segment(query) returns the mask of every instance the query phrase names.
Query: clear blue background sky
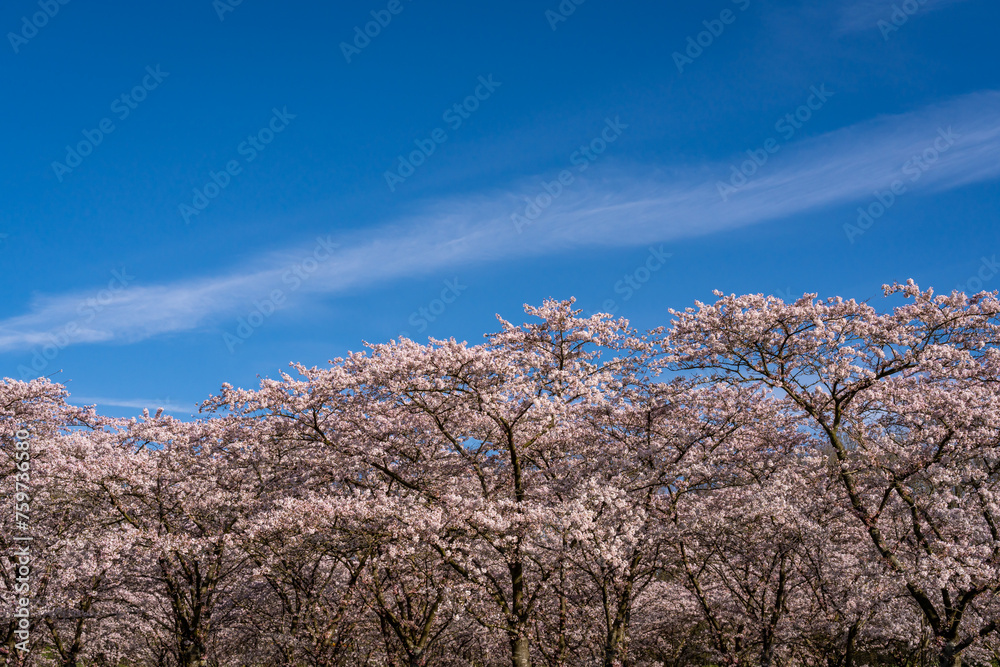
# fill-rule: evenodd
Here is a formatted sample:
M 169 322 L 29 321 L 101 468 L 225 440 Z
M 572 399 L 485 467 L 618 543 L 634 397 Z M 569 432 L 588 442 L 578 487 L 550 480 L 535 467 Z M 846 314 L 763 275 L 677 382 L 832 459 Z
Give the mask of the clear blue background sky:
M 4 141 L 0 170 L 0 375 L 17 378 L 55 373 L 80 402 L 98 402 L 105 413 L 126 414 L 161 405 L 184 415 L 225 381 L 249 387 L 295 360 L 311 365 L 402 334 L 477 341 L 496 326 L 495 315 L 522 322 L 522 304 L 575 296 L 586 312 L 611 308 L 644 329 L 668 322 L 667 309 L 712 299 L 711 290 L 874 298 L 883 283 L 910 278 L 939 290 L 1000 289 L 998 208 L 1000 165 L 999 5 L 989 0 L 783 2 L 718 0 L 700 3 L 511 1 L 484 3 L 402 0 L 345 3 L 188 0 L 150 3 L 15 0 L 0 9 Z M 398 161 L 419 147 L 435 148 L 411 173 Z M 885 211 L 858 227 L 859 206 L 877 213 Z M 278 290 L 281 303 L 272 314 L 267 302 Z

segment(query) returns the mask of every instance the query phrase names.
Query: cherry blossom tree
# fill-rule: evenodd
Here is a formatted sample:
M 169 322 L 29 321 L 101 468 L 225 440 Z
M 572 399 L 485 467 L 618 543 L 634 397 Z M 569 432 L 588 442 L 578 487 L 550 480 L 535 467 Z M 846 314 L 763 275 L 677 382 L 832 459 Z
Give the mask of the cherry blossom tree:
M 151 653 L 167 655 L 179 667 L 199 667 L 207 664 L 209 651 L 233 619 L 216 617 L 231 584 L 241 577 L 247 560 L 234 546 L 237 532 L 248 516 L 252 516 L 260 488 L 239 464 L 239 451 L 254 442 L 245 432 L 225 419 L 187 423 L 147 413 L 144 419 L 130 423 L 113 438 L 103 438 L 95 443 L 99 449 L 77 465 L 75 482 L 79 495 L 95 505 L 101 504 L 114 519 L 103 526 L 108 535 L 124 534 L 132 545 L 123 572 L 129 583 L 123 603 L 143 624 Z
M 713 305 L 700 304 L 677 314 L 668 343 L 679 370 L 713 371 L 713 380 L 723 383 L 761 382 L 785 398 L 821 447 L 832 451 L 843 504 L 866 531 L 885 566 L 885 576 L 898 578 L 932 631 L 941 666 L 958 665 L 966 650 L 975 650 L 997 627 L 992 610 L 1000 576 L 1000 546 L 996 525 L 997 451 L 999 418 L 997 383 L 1000 302 L 992 295 L 936 295 L 911 283 L 885 287 L 886 296 L 904 297 L 909 301 L 883 314 L 866 304 L 838 299 L 818 301 L 810 294 L 792 304 L 759 295 L 722 297 Z
M 44 644 L 45 628 L 53 629 L 61 606 L 72 596 L 69 579 L 86 579 L 92 573 L 77 547 L 83 534 L 81 513 L 65 500 L 73 495 L 71 490 L 60 489 L 52 473 L 61 468 L 60 453 L 64 445 L 75 438 L 71 430 L 97 428 L 103 422 L 91 411 L 68 405 L 66 388 L 45 379 L 23 382 L 5 378 L 0 381 L 0 494 L 11 501 L 0 514 L 0 549 L 3 555 L 0 567 L 0 630 L 2 658 L 10 665 L 28 664 L 35 649 Z M 63 652 L 64 661 L 80 653 L 90 623 L 86 611 L 77 608 L 75 639 Z M 17 634 L 23 628 L 14 613 L 19 599 L 30 599 L 29 640 Z M 27 547 L 30 553 L 25 557 L 30 574 L 18 582 L 21 553 Z M 91 591 L 84 589 L 80 602 L 87 607 Z M 31 653 L 17 649 L 22 642 L 30 644 Z M 70 563 L 82 565 L 79 569 L 68 571 Z M 15 515 L 15 508 L 23 514 L 22 518 Z
M 300 438 L 322 443 L 378 472 L 383 484 L 393 484 L 418 494 L 425 506 L 414 520 L 453 575 L 478 592 L 468 610 L 483 627 L 506 635 L 513 666 L 530 665 L 532 625 L 540 604 L 551 594 L 560 563 L 550 557 L 557 537 L 547 528 L 558 523 L 560 511 L 555 498 L 569 498 L 597 441 L 589 434 L 585 413 L 605 400 L 601 389 L 639 368 L 650 347 L 623 323 L 600 316 L 584 319 L 566 302 L 547 302 L 542 308 L 525 308 L 542 322 L 519 328 L 501 320 L 502 330 L 483 345 L 472 348 L 454 341 L 433 341 L 425 347 L 409 341 L 373 346 L 371 356 L 353 355 L 327 371 L 300 368 L 304 381 L 286 377 L 282 386 L 265 382 L 257 397 L 226 388 L 216 405 L 239 409 L 242 414 L 262 413 L 296 427 Z M 602 365 L 601 349 L 621 354 Z

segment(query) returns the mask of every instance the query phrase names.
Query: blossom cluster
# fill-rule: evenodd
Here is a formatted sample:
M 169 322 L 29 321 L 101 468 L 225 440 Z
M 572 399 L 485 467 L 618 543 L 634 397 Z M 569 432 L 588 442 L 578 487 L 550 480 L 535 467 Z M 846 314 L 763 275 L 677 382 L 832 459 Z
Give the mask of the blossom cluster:
M 32 432 L 30 651 L 16 652 L 14 513 L 0 512 L 0 662 L 7 665 L 166 665 L 184 667 L 263 665 L 557 666 L 989 664 L 1000 651 L 1000 300 L 988 293 L 937 295 L 910 283 L 884 287 L 889 308 L 808 294 L 791 303 L 765 295 L 727 296 L 677 312 L 663 328 L 642 332 L 606 313 L 583 317 L 571 300 L 524 308 L 532 321 L 519 326 L 503 320 L 483 344 L 400 338 L 316 367 L 299 366 L 250 390 L 224 385 L 192 422 L 159 414 L 123 421 L 69 405 L 65 388 L 45 380 L 0 382 L 0 493 L 14 489 L 18 432 Z

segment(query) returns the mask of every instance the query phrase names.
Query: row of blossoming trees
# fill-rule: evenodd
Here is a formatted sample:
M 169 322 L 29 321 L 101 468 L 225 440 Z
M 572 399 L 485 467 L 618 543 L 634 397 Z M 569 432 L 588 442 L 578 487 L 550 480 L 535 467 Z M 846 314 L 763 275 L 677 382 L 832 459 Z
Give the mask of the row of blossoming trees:
M 1000 302 L 990 294 L 937 296 L 911 284 L 886 287 L 892 309 L 808 295 L 792 305 L 764 296 L 727 297 L 674 314 L 671 327 L 642 334 L 607 316 L 583 317 L 566 301 L 526 309 L 537 321 L 520 327 L 505 323 L 481 345 L 403 340 L 263 383 L 255 392 L 224 386 L 194 422 L 155 416 L 124 422 L 67 405 L 64 388 L 44 380 L 0 383 L 0 550 L 0 640 L 6 665 L 309 665 L 575 666 L 786 665 L 990 665 L 1000 656 L 1000 351 Z M 14 502 L 17 431 L 31 432 L 31 652 L 18 651 Z

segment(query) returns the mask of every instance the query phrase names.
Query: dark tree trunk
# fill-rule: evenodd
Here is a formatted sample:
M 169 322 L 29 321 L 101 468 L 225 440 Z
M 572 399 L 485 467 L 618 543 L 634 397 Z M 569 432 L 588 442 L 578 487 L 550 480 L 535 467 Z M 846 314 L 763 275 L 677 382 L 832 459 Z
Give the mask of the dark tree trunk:
M 939 667 L 961 667 L 962 660 L 961 655 L 961 651 L 957 649 L 954 642 L 947 642 L 942 649 L 939 660 Z
M 530 648 L 530 639 L 525 635 L 512 636 L 510 640 L 512 664 L 512 667 L 531 667 Z

